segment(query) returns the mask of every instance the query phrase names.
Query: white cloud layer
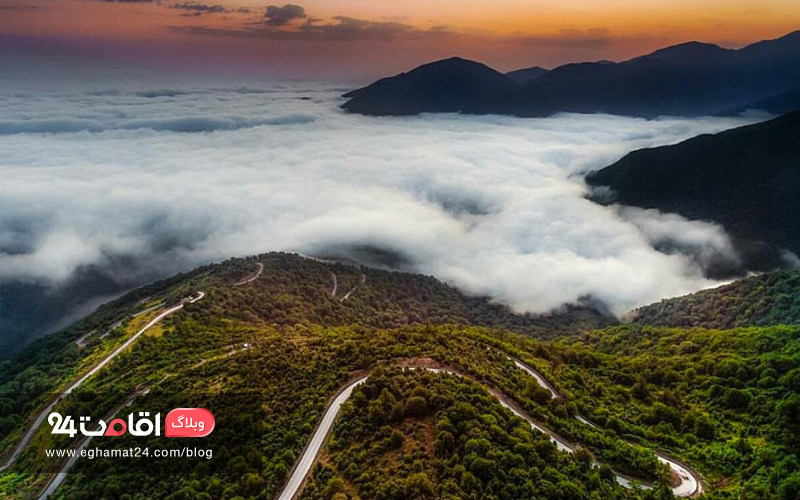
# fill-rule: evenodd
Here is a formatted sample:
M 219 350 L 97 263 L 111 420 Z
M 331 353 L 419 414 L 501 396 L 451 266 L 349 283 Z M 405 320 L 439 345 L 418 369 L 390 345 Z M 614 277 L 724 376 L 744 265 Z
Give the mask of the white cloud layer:
M 726 235 L 717 227 L 650 212 L 623 211 L 590 203 L 580 173 L 607 165 L 632 149 L 671 142 L 743 124 L 740 118 L 642 120 L 598 115 L 562 115 L 547 119 L 443 115 L 408 118 L 372 118 L 344 114 L 337 109 L 339 88 L 283 84 L 257 89 L 198 89 L 60 93 L 5 91 L 0 98 L 0 281 L 24 280 L 61 282 L 82 265 L 108 266 L 122 256 L 143 264 L 128 276 L 165 275 L 214 260 L 272 250 L 320 253 L 356 247 L 374 247 L 403 255 L 406 269 L 433 275 L 470 293 L 486 294 L 521 311 L 543 312 L 588 295 L 604 301 L 617 313 L 665 297 L 689 292 L 715 284 L 704 278 L 696 261 L 682 253 L 662 253 L 653 249 L 665 241 L 702 250 L 694 256 L 733 255 Z

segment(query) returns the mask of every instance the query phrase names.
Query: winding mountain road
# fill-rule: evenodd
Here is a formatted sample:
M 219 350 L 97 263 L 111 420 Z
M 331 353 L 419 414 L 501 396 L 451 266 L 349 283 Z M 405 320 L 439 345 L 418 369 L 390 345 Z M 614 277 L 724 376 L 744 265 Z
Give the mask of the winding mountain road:
M 291 471 L 278 500 L 292 500 L 298 496 L 313 467 L 332 428 L 344 402 L 349 399 L 356 387 L 367 381 L 369 375 L 365 375 L 349 382 L 339 390 L 325 411 L 317 427 Z M 30 441 L 48 414 L 63 397 L 72 392 L 126 349 L 150 328 L 172 314 L 182 309 L 186 303 L 195 303 L 204 297 L 206 293 L 199 291 L 196 296 L 184 299 L 178 304 L 162 312 L 129 339 L 76 381 L 38 413 L 33 422 L 10 456 L 0 468 L 0 473 L 10 467 Z M 695 497 L 703 492 L 702 482 L 693 471 L 660 452 L 654 451 L 659 461 L 668 465 L 679 483 L 671 489 L 676 497 Z M 483 385 L 502 405 L 537 430 L 546 434 L 560 451 L 573 452 L 578 448 L 534 419 L 503 393 L 494 388 Z M 514 365 L 536 380 L 538 384 L 550 393 L 551 398 L 558 398 L 559 394 L 546 378 L 532 367 L 518 359 L 505 355 Z M 66 476 L 67 471 L 78 458 L 69 459 L 62 469 L 48 485 L 39 498 L 44 500 L 57 489 Z M 467 375 L 448 368 L 411 365 L 404 368 L 421 369 L 473 379 Z M 265 266 L 259 262 L 257 274 L 233 285 L 242 285 L 257 280 Z M 633 481 L 625 475 L 615 473 L 618 483 L 626 487 L 631 487 Z M 363 273 L 359 282 L 345 294 L 341 301 L 345 301 L 367 279 Z M 591 427 L 597 427 L 583 416 L 575 415 L 578 420 Z M 81 442 L 77 449 L 78 453 L 88 445 L 91 437 Z M 338 286 L 336 275 L 332 273 L 334 280 L 332 294 L 335 297 Z
M 56 491 L 62 482 L 66 479 L 68 471 L 80 457 L 80 453 L 89 445 L 94 436 L 85 436 L 75 450 L 75 454 L 67 460 L 60 472 L 56 473 L 47 485 L 45 489 L 38 498 L 40 500 L 45 500 Z M 104 420 L 110 421 L 126 406 L 130 406 L 135 399 L 135 395 L 129 397 L 121 404 L 112 410 Z
M 232 286 L 239 286 L 247 284 L 252 282 L 259 278 L 262 273 L 264 269 L 263 263 L 259 262 L 257 264 L 258 268 L 256 272 L 253 276 L 243 279 Z
M 505 356 L 519 368 L 535 379 L 539 385 L 550 393 L 551 399 L 557 398 L 558 394 L 554 387 L 537 371 L 528 365 L 517 359 L 507 356 Z
M 149 322 L 135 334 L 76 381 L 69 385 L 63 392 L 40 411 L 37 415 L 33 422 L 14 449 L 12 453 L 3 465 L 0 465 L 0 473 L 9 468 L 16 460 L 22 451 L 32 438 L 44 420 L 54 407 L 58 403 L 66 396 L 82 385 L 85 381 L 98 372 L 113 359 L 120 354 L 132 344 L 144 333 L 153 326 L 170 315 L 182 309 L 186 303 L 194 303 L 200 300 L 205 296 L 205 292 L 199 291 L 196 297 L 186 298 L 182 300 L 179 304 L 164 311 Z
M 365 375 L 347 383 L 337 394 L 326 410 L 312 437 L 303 450 L 300 457 L 291 471 L 290 476 L 277 500 L 294 500 L 300 493 L 313 465 L 319 456 L 323 445 L 341 409 L 342 404 L 348 399 L 356 387 L 367 381 L 369 375 Z M 485 389 L 499 400 L 501 404 L 517 416 L 527 422 L 533 428 L 548 435 L 559 450 L 572 453 L 577 449 L 575 445 L 545 427 L 529 415 L 504 394 L 498 390 L 484 385 Z M 702 487 L 698 478 L 686 468 L 664 456 L 657 453 L 659 460 L 669 465 L 680 481 L 678 485 L 672 488 L 673 494 L 678 497 L 693 497 L 702 493 Z M 551 391 L 551 397 L 559 397 L 552 385 L 533 368 L 517 359 L 509 357 L 516 366 L 535 378 L 539 384 Z M 423 369 L 438 373 L 446 373 L 475 380 L 467 375 L 452 369 L 422 365 L 405 365 L 404 368 L 415 369 Z M 630 488 L 634 482 L 631 478 L 615 472 L 617 482 L 622 486 Z
M 86 339 L 90 336 L 96 332 L 96 329 L 85 334 L 79 338 L 75 341 L 76 346 L 80 349 L 83 349 L 87 344 Z
M 343 302 L 349 298 L 356 290 L 360 284 L 363 284 L 366 280 L 366 276 L 365 274 L 361 274 L 361 276 L 360 281 L 355 284 L 343 297 L 340 302 Z
M 331 293 L 332 296 L 335 297 L 338 289 L 338 281 L 337 277 L 335 273 L 331 272 L 331 274 L 333 281 L 333 285 Z
M 324 413 L 323 417 L 303 451 L 300 458 L 295 464 L 290 473 L 290 477 L 277 500 L 292 500 L 300 490 L 317 458 L 326 438 L 330 432 L 343 403 L 350 397 L 354 389 L 366 381 L 369 376 L 364 376 L 350 382 L 341 389 Z
M 692 497 L 697 496 L 703 492 L 702 482 L 696 474 L 680 463 L 658 451 L 653 450 L 659 461 L 664 464 L 668 465 L 674 477 L 680 481 L 678 485 L 672 488 L 673 494 L 677 497 Z M 529 365 L 513 357 L 507 356 L 509 360 L 513 361 L 516 366 L 524 371 L 535 379 L 539 385 L 550 392 L 551 398 L 555 398 L 559 397 L 558 393 L 545 377 Z M 574 417 L 579 421 L 593 428 L 598 428 L 591 421 L 579 414 Z M 623 480 L 628 481 L 628 479 L 618 475 L 618 483 L 626 485 Z

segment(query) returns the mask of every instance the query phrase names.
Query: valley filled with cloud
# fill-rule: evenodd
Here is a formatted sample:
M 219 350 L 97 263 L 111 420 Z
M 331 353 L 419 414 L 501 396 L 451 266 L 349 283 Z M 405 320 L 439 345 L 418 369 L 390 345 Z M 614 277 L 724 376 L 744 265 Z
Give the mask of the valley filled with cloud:
M 340 110 L 342 87 L 303 83 L 278 83 L 256 87 L 104 88 L 55 91 L 0 91 L 0 282 L 2 315 L 21 315 L 8 300 L 21 285 L 54 295 L 88 272 L 95 278 L 80 280 L 83 303 L 213 261 L 273 250 L 358 260 L 364 263 L 433 275 L 471 294 L 486 295 L 519 311 L 542 313 L 591 296 L 619 315 L 636 306 L 714 285 L 702 272 L 710 261 L 737 260 L 729 240 L 719 227 L 653 211 L 605 207 L 589 201 L 582 174 L 607 165 L 638 148 L 666 144 L 748 123 L 746 118 L 657 119 L 647 120 L 598 115 L 559 115 L 543 120 L 493 116 L 427 115 L 405 118 L 373 118 L 347 114 Z M 14 323 L 20 337 L 40 334 L 53 325 L 35 324 L 20 316 Z

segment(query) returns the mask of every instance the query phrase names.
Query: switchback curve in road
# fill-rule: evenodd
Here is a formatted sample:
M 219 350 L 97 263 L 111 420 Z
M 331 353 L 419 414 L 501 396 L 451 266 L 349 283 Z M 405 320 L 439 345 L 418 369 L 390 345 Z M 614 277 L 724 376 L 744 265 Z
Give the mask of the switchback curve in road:
M 262 273 L 264 269 L 263 263 L 257 262 L 258 269 L 254 275 L 243 279 L 233 285 L 234 286 L 240 286 L 254 281 L 259 278 Z
M 365 375 L 347 383 L 340 390 L 326 409 L 320 422 L 302 452 L 300 457 L 290 472 L 290 476 L 277 500 L 294 500 L 300 492 L 313 466 L 319 456 L 327 436 L 330 432 L 343 403 L 348 399 L 356 387 L 364 383 L 370 375 Z M 529 416 L 510 399 L 498 390 L 481 384 L 487 391 L 498 399 L 501 404 L 517 416 L 527 422 L 533 428 L 548 435 L 560 451 L 574 452 L 576 447 Z M 673 489 L 675 496 L 687 497 L 696 495 L 703 491 L 686 484 L 681 476 L 681 484 Z M 471 377 L 452 369 L 446 368 L 433 368 L 429 366 L 421 366 L 405 365 L 404 368 L 413 369 L 424 369 L 438 373 L 446 373 L 467 378 L 474 381 Z M 615 473 L 618 484 L 631 488 L 632 482 L 627 476 Z M 690 479 L 696 479 L 689 471 L 681 467 Z M 539 376 L 545 382 L 544 377 Z
M 363 284 L 366 280 L 366 274 L 361 274 L 360 280 L 345 294 L 341 300 L 341 302 L 343 302 L 349 298 L 356 290 L 360 284 Z
M 700 495 L 703 491 L 702 482 L 696 473 L 692 471 L 686 466 L 662 453 L 656 450 L 652 450 L 658 460 L 669 467 L 673 475 L 679 480 L 679 484 L 671 489 L 673 494 L 678 497 L 694 497 Z M 516 358 L 506 355 L 516 366 L 534 378 L 539 385 L 550 392 L 551 398 L 556 398 L 560 395 L 544 376 L 531 366 Z M 574 417 L 579 421 L 593 428 L 597 428 L 596 424 L 579 414 Z M 618 482 L 624 485 L 624 481 L 628 480 L 622 476 L 618 476 Z

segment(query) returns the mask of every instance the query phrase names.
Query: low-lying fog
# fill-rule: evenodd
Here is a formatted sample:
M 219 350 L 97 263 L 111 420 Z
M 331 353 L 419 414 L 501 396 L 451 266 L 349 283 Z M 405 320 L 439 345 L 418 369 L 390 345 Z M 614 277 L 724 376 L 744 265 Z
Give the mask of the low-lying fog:
M 469 293 L 487 295 L 520 311 L 543 312 L 588 295 L 606 303 L 617 314 L 636 306 L 716 284 L 702 276 L 701 264 L 707 259 L 733 258 L 728 239 L 719 228 L 653 212 L 600 206 L 586 200 L 582 172 L 606 166 L 633 149 L 667 143 L 744 124 L 743 118 L 641 120 L 600 115 L 563 115 L 545 119 L 443 115 L 408 118 L 371 118 L 344 114 L 338 109 L 340 88 L 300 84 L 257 88 L 102 90 L 59 94 L 5 90 L 0 96 L 0 281 L 6 287 L 21 283 L 43 285 L 53 293 L 74 278 L 76 270 L 99 269 L 126 287 L 215 260 L 273 250 L 374 259 L 395 264 L 399 269 L 431 274 Z M 653 249 L 672 248 L 671 256 Z M 3 314 L 17 314 L 7 306 Z

